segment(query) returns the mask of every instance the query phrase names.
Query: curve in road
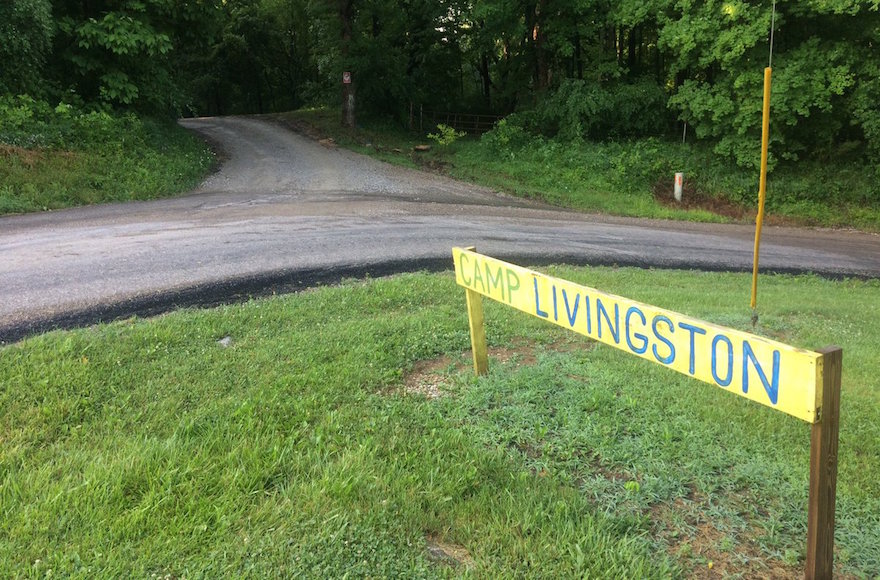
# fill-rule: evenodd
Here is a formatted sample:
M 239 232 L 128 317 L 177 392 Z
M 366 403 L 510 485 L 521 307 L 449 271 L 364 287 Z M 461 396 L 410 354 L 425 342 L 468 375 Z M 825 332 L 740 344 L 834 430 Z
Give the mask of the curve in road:
M 435 175 L 393 166 L 344 150 L 328 148 L 264 119 L 241 117 L 190 119 L 181 123 L 222 147 L 227 161 L 193 193 L 176 199 L 87 207 L 48 213 L 0 218 L 0 342 L 8 342 L 52 328 L 77 326 L 136 314 L 152 314 L 182 306 L 215 304 L 367 274 L 377 276 L 406 270 L 451 268 L 451 246 L 476 245 L 484 253 L 526 264 L 567 263 L 741 271 L 751 269 L 753 227 L 738 225 L 699 224 L 614 218 L 568 212 Z M 850 232 L 770 227 L 764 230 L 761 261 L 763 271 L 812 272 L 831 277 L 880 277 L 880 236 Z

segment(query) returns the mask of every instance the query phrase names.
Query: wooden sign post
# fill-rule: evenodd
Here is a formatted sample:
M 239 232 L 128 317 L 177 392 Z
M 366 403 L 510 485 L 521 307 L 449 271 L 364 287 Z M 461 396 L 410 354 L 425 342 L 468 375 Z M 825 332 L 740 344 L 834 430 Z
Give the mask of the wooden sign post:
M 475 373 L 481 376 L 489 371 L 482 302 L 484 296 L 611 346 L 788 414 L 812 424 L 806 577 L 810 580 L 830 578 L 832 574 L 842 359 L 842 349 L 835 347 L 816 352 L 798 348 L 742 331 L 720 326 L 543 274 L 476 253 L 473 248 L 453 248 L 456 282 L 465 288 Z
M 468 312 L 473 361 L 476 376 L 488 374 L 488 349 L 485 331 L 482 301 L 482 295 L 474 290 L 466 289 L 466 300 Z M 475 251 L 475 247 L 469 247 L 467 251 Z
M 822 382 L 823 388 L 822 405 L 818 420 L 811 428 L 810 478 L 806 565 L 805 576 L 808 580 L 832 578 L 833 572 L 833 553 L 834 539 L 840 400 L 842 365 L 842 350 L 838 346 L 820 350 L 822 357 Z

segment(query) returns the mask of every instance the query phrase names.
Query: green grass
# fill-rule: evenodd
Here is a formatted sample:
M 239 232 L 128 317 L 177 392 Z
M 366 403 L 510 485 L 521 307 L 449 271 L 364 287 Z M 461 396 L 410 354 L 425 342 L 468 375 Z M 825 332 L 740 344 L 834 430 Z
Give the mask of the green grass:
M 200 182 L 216 162 L 213 155 L 205 143 L 174 123 L 147 121 L 139 125 L 137 134 L 127 133 L 122 126 L 107 139 L 84 147 L 61 148 L 57 147 L 25 148 L 0 144 L 0 215 L 59 209 L 68 207 L 103 203 L 153 199 L 172 196 L 190 190 Z
M 0 576 L 181 576 L 444 576 L 651 577 L 688 576 L 710 565 L 730 575 L 798 573 L 804 559 L 809 425 L 618 351 L 601 346 L 494 303 L 486 303 L 487 332 L 494 357 L 489 377 L 474 379 L 467 368 L 469 342 L 463 294 L 450 275 L 414 274 L 329 288 L 212 310 L 193 310 L 67 332 L 55 332 L 0 348 Z M 880 568 L 880 392 L 876 371 L 880 362 L 880 283 L 779 276 L 762 278 L 759 332 L 810 349 L 836 342 L 845 349 L 838 493 L 837 564 L 840 571 L 868 578 Z M 550 268 L 549 273 L 730 326 L 750 329 L 747 275 L 599 268 Z M 447 395 L 436 400 L 405 392 L 402 383 L 417 361 L 445 356 L 437 365 Z M 457 567 L 434 562 L 427 549 L 429 541 L 468 552 Z
M 708 145 L 649 139 L 617 142 L 568 144 L 527 138 L 517 145 L 494 146 L 487 140 L 464 138 L 446 147 L 434 146 L 430 153 L 414 153 L 411 148 L 417 143 L 433 144 L 427 137 L 402 130 L 397 124 L 367 120 L 355 131 L 340 128 L 338 112 L 319 109 L 284 113 L 281 117 L 314 127 L 319 135 L 331 135 L 343 146 L 397 164 L 438 169 L 452 176 L 517 195 L 583 211 L 624 216 L 710 222 L 753 222 L 757 206 L 758 172 L 740 169 L 717 158 Z M 768 178 L 767 217 L 769 223 L 851 228 L 880 232 L 880 193 L 876 166 L 851 160 L 844 162 L 805 161 L 797 164 L 780 165 Z M 673 175 L 677 171 L 685 172 L 685 207 L 676 207 L 672 200 Z M 669 200 L 661 204 L 655 194 Z

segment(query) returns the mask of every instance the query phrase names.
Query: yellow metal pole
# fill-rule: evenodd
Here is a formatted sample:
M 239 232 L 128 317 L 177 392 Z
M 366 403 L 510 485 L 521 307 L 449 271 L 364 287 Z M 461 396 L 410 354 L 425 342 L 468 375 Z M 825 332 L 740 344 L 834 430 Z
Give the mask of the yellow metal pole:
M 759 205 L 756 220 L 756 231 L 755 235 L 753 269 L 751 296 L 751 308 L 756 309 L 757 293 L 757 282 L 759 258 L 760 239 L 764 215 L 764 210 L 766 191 L 767 162 L 769 141 L 769 121 L 771 86 L 771 77 L 772 69 L 768 66 L 764 71 L 763 110 L 760 178 L 759 185 Z

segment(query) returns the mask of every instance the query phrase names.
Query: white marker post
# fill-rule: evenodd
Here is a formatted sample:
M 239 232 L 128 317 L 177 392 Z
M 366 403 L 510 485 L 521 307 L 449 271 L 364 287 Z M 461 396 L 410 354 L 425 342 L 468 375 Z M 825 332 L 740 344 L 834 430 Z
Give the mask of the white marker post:
M 674 190 L 674 197 L 677 202 L 682 202 L 683 178 L 683 174 L 684 173 L 680 172 L 675 173 Z

